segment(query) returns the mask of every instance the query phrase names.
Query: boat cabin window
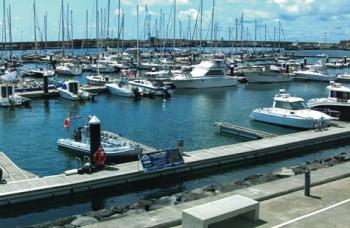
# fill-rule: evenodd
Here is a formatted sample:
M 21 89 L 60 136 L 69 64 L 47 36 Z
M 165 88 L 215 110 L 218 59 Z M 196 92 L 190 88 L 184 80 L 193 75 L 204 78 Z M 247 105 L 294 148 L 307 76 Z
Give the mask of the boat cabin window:
M 2 98 L 6 98 L 7 97 L 6 86 L 2 86 L 1 89 L 1 94 Z
M 300 110 L 307 109 L 307 106 L 305 102 L 303 101 L 292 102 L 276 101 L 275 106 L 275 108 L 278 108 L 292 110 Z
M 78 94 L 78 83 L 69 83 L 69 91 L 74 94 Z
M 13 93 L 13 87 L 11 86 L 9 86 L 7 87 L 8 91 L 8 96 L 11 96 Z
M 224 75 L 222 70 L 209 70 L 206 74 L 206 76 L 220 76 Z
M 330 97 L 339 99 L 340 100 L 349 100 L 350 98 L 350 94 L 349 92 L 335 91 L 331 90 L 330 93 Z

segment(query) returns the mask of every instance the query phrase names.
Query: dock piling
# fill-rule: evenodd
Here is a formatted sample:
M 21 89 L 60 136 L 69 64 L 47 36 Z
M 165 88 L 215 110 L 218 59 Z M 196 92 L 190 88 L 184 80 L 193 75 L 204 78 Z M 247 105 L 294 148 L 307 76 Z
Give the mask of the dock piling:
M 100 120 L 95 116 L 94 116 L 90 119 L 89 123 L 90 131 L 90 151 L 91 155 L 90 156 L 90 160 L 93 161 L 93 157 L 94 153 L 98 151 L 100 146 L 101 146 L 101 133 Z

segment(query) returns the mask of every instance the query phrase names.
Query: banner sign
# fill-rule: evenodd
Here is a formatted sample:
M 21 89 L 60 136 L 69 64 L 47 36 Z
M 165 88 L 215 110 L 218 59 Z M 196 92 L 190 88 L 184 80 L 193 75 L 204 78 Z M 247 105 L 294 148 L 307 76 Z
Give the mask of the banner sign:
M 183 157 L 179 150 L 180 149 L 173 149 L 169 150 L 157 151 L 154 152 L 142 154 L 139 155 L 139 158 L 142 164 L 145 173 L 158 171 L 172 169 L 177 167 L 184 166 L 185 164 Z

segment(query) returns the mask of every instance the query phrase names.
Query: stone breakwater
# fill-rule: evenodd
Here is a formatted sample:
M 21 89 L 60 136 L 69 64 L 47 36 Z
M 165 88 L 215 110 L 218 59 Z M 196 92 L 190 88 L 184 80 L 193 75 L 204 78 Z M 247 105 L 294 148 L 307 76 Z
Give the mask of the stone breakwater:
M 255 185 L 288 177 L 288 176 L 304 174 L 308 170 L 312 171 L 324 168 L 329 167 L 349 161 L 350 161 L 350 152 L 346 153 L 342 153 L 333 157 L 308 162 L 289 168 L 283 168 L 272 173 L 259 174 L 253 175 L 237 181 L 211 185 L 201 188 L 193 189 L 193 190 L 153 199 L 144 199 L 132 204 L 120 206 L 119 204 L 112 207 L 96 211 L 91 211 L 82 215 L 76 215 L 55 220 L 31 226 L 35 228 L 58 227 L 73 228 L 109 220 L 116 219 L 133 214 L 143 213 L 148 211 L 155 210 L 168 206 L 179 204 L 207 197 L 240 189 Z

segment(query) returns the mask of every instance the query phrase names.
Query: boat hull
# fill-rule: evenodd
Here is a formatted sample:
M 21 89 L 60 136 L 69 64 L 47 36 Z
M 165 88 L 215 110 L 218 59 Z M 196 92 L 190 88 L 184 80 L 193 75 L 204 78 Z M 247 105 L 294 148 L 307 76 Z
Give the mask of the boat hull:
M 330 112 L 328 111 L 334 111 L 339 112 L 339 120 L 344 121 L 350 121 L 350 105 L 349 103 L 335 102 L 329 102 L 325 100 L 326 101 L 313 102 L 309 102 L 308 105 L 311 109 L 323 112 L 327 114 Z
M 289 82 L 293 80 L 293 78 L 291 75 L 287 74 L 282 74 L 274 72 L 244 72 L 244 76 L 247 78 L 248 82 L 253 83 L 274 83 L 285 82 Z
M 236 78 L 224 77 L 208 78 L 200 77 L 202 78 L 197 78 L 177 79 L 173 79 L 172 82 L 175 87 L 179 89 L 194 89 L 207 88 L 228 87 L 235 86 L 238 84 L 238 80 Z
M 301 118 L 295 117 L 276 114 L 265 112 L 260 109 L 259 109 L 252 111 L 251 118 L 254 120 L 273 124 L 291 127 L 295 128 L 308 129 L 313 129 L 317 127 L 320 123 L 318 123 L 316 119 L 310 118 Z M 328 125 L 329 121 L 325 120 L 324 124 Z
M 78 101 L 82 99 L 78 96 L 80 95 L 69 93 L 71 92 L 67 92 L 67 91 L 60 88 L 58 88 L 59 95 L 64 99 L 70 100 L 73 101 Z
M 111 94 L 124 97 L 134 97 L 135 95 L 132 91 L 122 87 L 120 87 L 116 85 L 106 84 L 107 89 L 109 90 Z
M 60 139 L 57 141 L 57 145 L 61 148 L 63 148 L 71 151 L 78 154 L 85 155 L 91 157 L 90 146 L 89 144 L 80 143 L 70 139 Z M 126 148 L 115 149 L 111 148 L 113 149 L 104 148 L 105 151 L 107 155 L 107 160 L 110 161 L 120 158 L 132 157 L 137 155 L 135 148 L 125 147 Z

